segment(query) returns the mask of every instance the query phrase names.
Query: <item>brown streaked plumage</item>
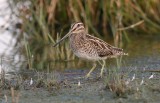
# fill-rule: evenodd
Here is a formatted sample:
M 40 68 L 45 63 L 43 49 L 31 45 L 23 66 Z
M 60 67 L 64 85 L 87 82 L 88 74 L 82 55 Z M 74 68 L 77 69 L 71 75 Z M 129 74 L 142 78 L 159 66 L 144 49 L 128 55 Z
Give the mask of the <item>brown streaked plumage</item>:
M 86 76 L 87 77 L 89 77 L 91 72 L 95 69 L 96 65 L 96 63 L 95 61 L 102 60 L 103 60 L 103 63 L 101 71 L 100 76 L 102 76 L 105 64 L 105 59 L 110 58 L 116 57 L 120 55 L 128 55 L 128 54 L 123 52 L 123 49 L 122 49 L 112 46 L 109 44 L 98 38 L 88 34 L 86 31 L 84 26 L 83 23 L 79 22 L 77 22 L 72 24 L 70 29 L 68 33 L 59 41 L 54 45 L 54 47 L 58 44 L 63 40 L 68 37 L 69 37 L 70 46 L 74 54 L 79 57 L 82 58 L 94 61 L 94 63 L 93 67 L 92 68 Z

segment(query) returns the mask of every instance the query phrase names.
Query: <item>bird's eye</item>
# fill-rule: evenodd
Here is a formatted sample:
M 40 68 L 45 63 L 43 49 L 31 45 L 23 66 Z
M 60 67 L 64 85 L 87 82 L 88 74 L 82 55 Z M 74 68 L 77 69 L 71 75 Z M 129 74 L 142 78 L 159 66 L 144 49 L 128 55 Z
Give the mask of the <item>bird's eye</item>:
M 79 24 L 76 26 L 79 27 L 81 25 Z

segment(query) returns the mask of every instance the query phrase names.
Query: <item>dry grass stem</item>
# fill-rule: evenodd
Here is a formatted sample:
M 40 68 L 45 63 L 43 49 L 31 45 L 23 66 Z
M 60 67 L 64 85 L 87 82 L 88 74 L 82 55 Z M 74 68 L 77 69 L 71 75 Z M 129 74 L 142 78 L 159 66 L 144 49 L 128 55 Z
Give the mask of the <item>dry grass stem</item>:
M 143 23 L 145 21 L 143 20 L 140 21 L 127 27 L 121 28 L 116 29 L 120 31 L 130 29 L 135 27 Z

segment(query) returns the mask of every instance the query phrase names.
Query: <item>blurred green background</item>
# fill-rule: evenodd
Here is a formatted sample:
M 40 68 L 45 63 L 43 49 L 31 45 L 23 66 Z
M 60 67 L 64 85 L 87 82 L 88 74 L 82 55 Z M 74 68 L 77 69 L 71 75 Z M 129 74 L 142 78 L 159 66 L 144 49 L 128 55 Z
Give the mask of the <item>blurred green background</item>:
M 69 47 L 68 41 L 55 48 L 52 47 L 52 45 L 69 31 L 70 26 L 72 22 L 80 21 L 84 23 L 87 31 L 92 35 L 94 35 L 116 46 L 124 48 L 128 45 L 133 43 L 132 37 L 138 37 L 137 41 L 141 42 L 142 37 L 155 37 L 160 34 L 159 30 L 160 30 L 160 0 L 26 0 L 13 0 L 10 4 L 11 9 L 17 8 L 18 13 L 16 14 L 22 22 L 16 24 L 17 29 L 20 29 L 20 35 L 18 35 L 17 44 L 14 46 L 18 46 L 18 42 L 22 44 L 20 51 L 26 57 L 27 61 L 26 66 L 31 69 L 32 68 L 40 69 L 49 68 L 54 69 L 56 66 L 55 62 L 71 61 L 76 59 Z M 18 7 L 19 3 L 23 4 L 28 3 L 28 7 L 24 6 L 20 8 Z M 119 30 L 118 29 L 128 27 L 130 28 L 126 30 Z M 136 48 L 134 44 L 130 49 Z M 66 65 L 57 64 L 64 67 Z M 74 65 L 80 65 L 78 62 Z M 136 23 L 141 23 L 137 26 Z

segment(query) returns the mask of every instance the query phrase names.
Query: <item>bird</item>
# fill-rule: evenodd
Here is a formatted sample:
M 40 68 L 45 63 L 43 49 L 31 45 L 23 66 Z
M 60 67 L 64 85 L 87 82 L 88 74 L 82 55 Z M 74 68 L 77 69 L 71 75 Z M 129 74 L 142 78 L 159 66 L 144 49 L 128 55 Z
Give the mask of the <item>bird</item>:
M 73 52 L 77 57 L 87 60 L 93 61 L 93 66 L 90 70 L 86 75 L 85 77 L 87 78 L 90 77 L 91 72 L 96 68 L 97 64 L 96 62 L 100 60 L 104 61 L 100 72 L 100 77 L 102 77 L 105 65 L 105 60 L 108 58 L 114 58 L 118 56 L 124 55 L 128 55 L 128 53 L 124 53 L 123 50 L 123 49 L 115 47 L 107 43 L 101 39 L 100 39 L 97 37 L 91 35 L 87 32 L 83 23 L 81 22 L 74 22 L 76 23 L 72 23 L 69 31 L 65 36 L 53 45 L 53 47 L 55 47 L 68 37 L 69 37 L 69 41 L 70 47 Z

